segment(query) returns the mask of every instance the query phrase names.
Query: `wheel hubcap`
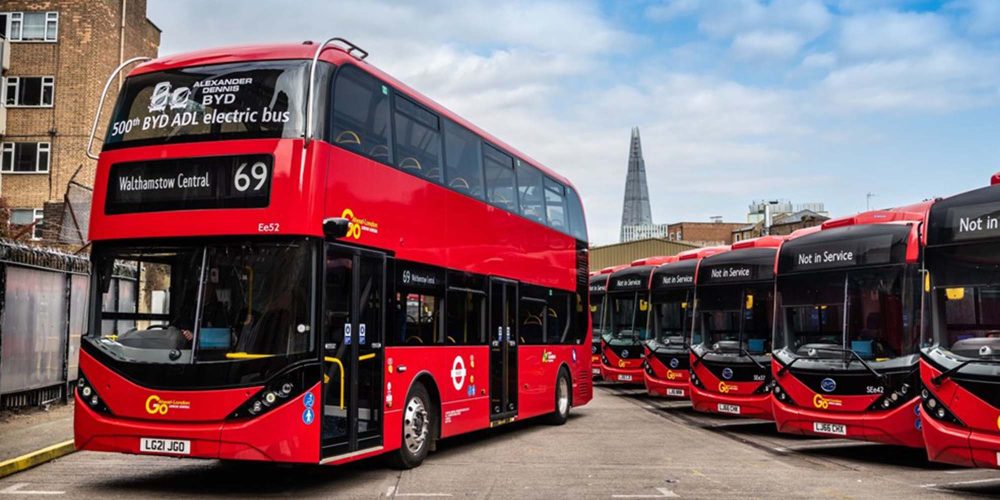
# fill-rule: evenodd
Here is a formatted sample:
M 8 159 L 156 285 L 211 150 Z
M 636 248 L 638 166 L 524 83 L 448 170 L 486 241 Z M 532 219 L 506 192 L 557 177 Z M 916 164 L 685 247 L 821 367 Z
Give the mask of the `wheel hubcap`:
M 557 404 L 559 413 L 564 415 L 568 413 L 569 405 L 569 394 L 568 383 L 565 378 L 560 378 L 560 380 L 557 389 Z
M 427 440 L 429 433 L 429 421 L 426 409 L 423 402 L 417 398 L 413 398 L 408 401 L 404 414 L 404 442 L 411 453 L 416 454 L 421 450 Z

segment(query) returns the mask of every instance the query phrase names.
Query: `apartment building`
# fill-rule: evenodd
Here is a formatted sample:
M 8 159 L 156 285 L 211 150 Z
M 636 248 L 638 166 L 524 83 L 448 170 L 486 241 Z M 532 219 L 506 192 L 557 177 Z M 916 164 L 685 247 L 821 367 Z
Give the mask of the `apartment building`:
M 62 218 L 62 201 L 71 177 L 85 185 L 93 185 L 95 163 L 86 156 L 85 149 L 102 88 L 109 74 L 123 61 L 136 56 L 156 57 L 161 32 L 146 16 L 146 0 L 65 0 L 55 1 L 5 0 L 0 6 L 0 34 L 3 38 L 3 69 L 0 105 L 0 195 L 8 222 L 5 235 L 22 240 L 57 240 Z M 113 100 L 112 96 L 99 123 L 98 135 L 102 134 Z

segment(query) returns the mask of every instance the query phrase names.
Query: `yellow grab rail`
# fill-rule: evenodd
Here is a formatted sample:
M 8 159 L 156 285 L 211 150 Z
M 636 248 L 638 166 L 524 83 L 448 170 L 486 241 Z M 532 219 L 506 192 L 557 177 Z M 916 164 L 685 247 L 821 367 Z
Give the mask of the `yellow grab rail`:
M 259 354 L 243 352 L 235 352 L 231 353 L 227 353 L 226 356 L 227 359 L 261 359 L 265 358 L 274 357 L 274 354 Z
M 368 353 L 370 354 L 363 355 L 358 358 L 359 361 L 363 361 L 367 360 L 372 359 L 375 357 L 375 353 Z
M 340 388 L 340 401 L 339 405 L 341 409 L 345 409 L 344 400 L 344 367 L 340 359 L 333 357 L 327 356 L 324 357 L 324 361 L 336 364 L 340 370 L 339 374 Z M 328 382 L 328 377 L 324 374 L 324 383 Z

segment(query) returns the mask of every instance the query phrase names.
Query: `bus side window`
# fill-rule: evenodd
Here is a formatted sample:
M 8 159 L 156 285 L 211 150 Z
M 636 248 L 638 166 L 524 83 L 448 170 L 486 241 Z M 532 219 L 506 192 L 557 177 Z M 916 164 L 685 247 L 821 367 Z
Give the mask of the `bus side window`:
M 444 312 L 445 281 L 444 274 L 440 269 L 419 264 L 396 261 L 394 298 L 391 313 L 390 323 L 393 329 L 388 337 L 390 345 L 409 346 L 425 346 L 441 343 L 441 331 L 443 330 Z
M 483 153 L 487 198 L 488 202 L 512 212 L 518 212 L 518 205 L 516 195 L 513 165 L 513 159 L 490 145 L 483 144 Z
M 391 153 L 389 145 L 389 89 L 379 81 L 355 67 L 349 65 L 344 67 L 338 72 L 334 88 L 333 109 L 333 123 L 330 142 L 342 148 L 371 158 L 384 163 L 391 163 Z
M 521 213 L 526 217 L 534 221 L 545 224 L 544 201 L 542 190 L 542 173 L 535 168 L 520 160 L 516 160 L 516 170 L 518 191 Z
M 446 173 L 445 179 L 448 186 L 457 191 L 481 200 L 484 198 L 482 156 L 479 138 L 467 130 L 445 119 L 444 124 L 444 134 Z
M 565 188 L 559 183 L 547 177 L 544 179 L 545 191 L 545 196 L 546 216 L 549 226 L 563 232 L 567 232 L 568 228 L 566 222 L 565 197 Z
M 548 300 L 547 313 L 547 331 L 546 344 L 574 344 L 576 340 L 574 335 L 571 332 L 571 312 L 570 303 L 571 295 L 567 292 L 559 290 L 550 290 Z
M 577 240 L 587 241 L 587 230 L 582 206 L 578 195 L 573 188 L 566 188 L 569 224 L 569 231 Z
M 485 316 L 485 293 L 477 290 L 461 289 L 449 289 L 447 297 L 447 325 L 445 333 L 445 344 L 454 345 L 478 345 L 484 343 L 483 337 Z
M 441 152 L 440 121 L 438 116 L 397 93 L 395 100 L 395 111 L 394 115 L 395 127 L 396 166 L 402 170 L 414 175 L 440 183 L 443 179 L 442 171 Z

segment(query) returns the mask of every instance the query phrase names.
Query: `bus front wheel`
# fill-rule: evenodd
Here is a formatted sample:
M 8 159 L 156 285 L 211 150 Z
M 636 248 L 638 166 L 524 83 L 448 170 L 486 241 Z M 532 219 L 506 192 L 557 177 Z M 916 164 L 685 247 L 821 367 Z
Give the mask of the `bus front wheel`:
M 428 454 L 435 438 L 436 422 L 436 412 L 426 388 L 418 382 L 412 388 L 407 396 L 402 417 L 402 436 L 400 448 L 388 457 L 391 465 L 399 469 L 408 469 L 413 468 L 421 464 Z

